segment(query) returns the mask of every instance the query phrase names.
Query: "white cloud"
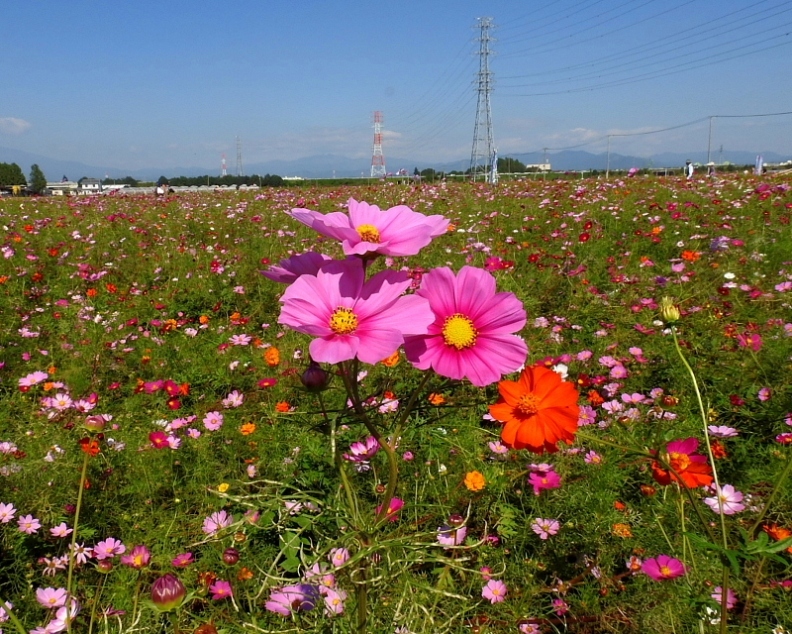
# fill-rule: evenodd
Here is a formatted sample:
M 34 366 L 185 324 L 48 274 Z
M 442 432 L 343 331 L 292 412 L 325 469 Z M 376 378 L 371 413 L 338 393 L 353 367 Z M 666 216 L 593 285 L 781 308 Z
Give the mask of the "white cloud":
M 28 130 L 32 125 L 27 121 L 22 119 L 11 117 L 0 117 L 0 133 L 3 133 L 11 135 L 16 135 L 21 134 Z

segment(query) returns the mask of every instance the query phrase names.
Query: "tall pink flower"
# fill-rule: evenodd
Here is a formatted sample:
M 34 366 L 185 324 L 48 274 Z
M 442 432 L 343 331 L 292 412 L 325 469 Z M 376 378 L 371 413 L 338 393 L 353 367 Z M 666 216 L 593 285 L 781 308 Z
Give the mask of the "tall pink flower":
M 424 298 L 413 295 L 403 296 L 411 281 L 406 273 L 385 270 L 366 281 L 363 264 L 357 258 L 330 262 L 320 268 L 316 276 L 303 275 L 287 288 L 280 300 L 283 304 L 279 322 L 305 334 L 316 337 L 309 346 L 311 358 L 316 362 L 336 363 L 357 357 L 365 363 L 374 364 L 394 353 L 403 342 L 405 335 L 425 334 L 434 317 L 428 303 Z
M 412 210 L 408 206 L 400 205 L 383 211 L 376 206 L 350 198 L 348 202 L 348 215 L 341 212 L 325 214 L 306 209 L 294 209 L 289 213 L 292 217 L 321 234 L 341 241 L 345 254 L 362 256 L 380 254 L 390 256 L 404 256 L 415 255 L 433 239 L 446 231 L 449 221 L 440 215 L 427 216 Z
M 416 294 L 428 300 L 435 317 L 427 335 L 405 337 L 405 350 L 408 361 L 421 370 L 432 369 L 439 374 L 457 380 L 468 378 L 474 385 L 482 387 L 499 380 L 504 374 L 516 371 L 526 362 L 527 346 L 521 338 L 513 334 L 523 328 L 526 322 L 526 315 L 521 302 L 511 293 L 496 293 L 495 279 L 489 272 L 465 265 L 456 276 L 448 267 L 434 269 L 424 276 L 422 285 Z
M 644 560 L 641 570 L 653 579 L 657 581 L 672 579 L 682 576 L 686 573 L 685 565 L 678 559 L 662 554 L 654 558 Z
M 274 265 L 265 271 L 259 271 L 262 275 L 276 282 L 290 284 L 300 276 L 306 274 L 311 275 L 315 275 L 323 263 L 332 260 L 329 256 L 315 252 L 309 251 L 280 261 L 277 265 Z

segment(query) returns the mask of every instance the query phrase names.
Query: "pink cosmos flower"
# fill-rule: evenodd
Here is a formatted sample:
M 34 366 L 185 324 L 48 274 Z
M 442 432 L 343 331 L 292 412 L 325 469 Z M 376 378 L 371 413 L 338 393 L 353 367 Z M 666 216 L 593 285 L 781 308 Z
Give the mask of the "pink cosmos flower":
M 666 555 L 658 555 L 657 557 L 644 560 L 641 567 L 642 571 L 653 579 L 657 581 L 672 579 L 682 576 L 686 573 L 685 565 L 679 560 Z
M 499 603 L 504 601 L 508 591 L 506 585 L 503 581 L 491 579 L 482 589 L 482 597 L 488 600 L 493 604 Z
M 398 521 L 399 517 L 399 512 L 405 505 L 404 501 L 399 498 L 393 497 L 388 506 L 386 516 L 389 521 L 394 522 Z M 375 512 L 378 516 L 382 508 L 381 504 L 375 508 Z
M 123 564 L 139 570 L 145 567 L 149 564 L 151 557 L 151 551 L 144 545 L 136 545 L 130 553 L 121 557 L 121 563 Z
M 541 518 L 536 518 L 534 522 L 531 525 L 532 530 L 543 540 L 547 540 L 551 536 L 557 534 L 560 528 L 560 524 L 557 520 Z
M 25 516 L 20 517 L 18 520 L 19 531 L 27 534 L 31 534 L 36 533 L 41 526 L 40 521 L 36 518 L 29 514 Z
M 710 425 L 708 427 L 708 431 L 711 436 L 718 438 L 729 438 L 737 436 L 739 432 L 734 428 L 726 426 L 720 426 Z
M 202 422 L 203 422 L 205 428 L 210 431 L 218 431 L 223 424 L 224 420 L 222 413 L 215 411 L 211 411 L 206 414 Z
M 233 595 L 233 591 L 229 582 L 224 580 L 217 580 L 209 586 L 209 590 L 212 594 L 212 600 L 220 600 L 232 597 Z
M 17 509 L 10 503 L 0 503 L 0 523 L 9 523 L 15 516 Z
M 726 595 L 726 607 L 730 610 L 734 608 L 737 604 L 737 596 L 735 592 L 732 588 L 728 588 Z M 721 586 L 716 586 L 712 594 L 711 593 L 711 598 L 716 601 L 718 605 L 721 605 L 723 596 Z
M 350 553 L 348 549 L 344 548 L 333 548 L 328 555 L 331 562 L 334 567 L 339 567 L 348 561 L 350 557 Z
M 308 611 L 314 608 L 319 598 L 319 591 L 315 586 L 308 584 L 287 585 L 280 589 L 273 590 L 268 601 L 264 604 L 266 609 L 286 617 L 290 616 L 293 611 Z
M 280 261 L 277 265 L 271 266 L 268 270 L 259 272 L 265 277 L 279 283 L 290 284 L 302 275 L 316 275 L 321 265 L 333 259 L 326 255 L 314 252 L 306 252 Z
M 745 506 L 742 502 L 744 497 L 743 493 L 737 490 L 731 484 L 725 484 L 720 487 L 720 491 L 715 496 L 704 498 L 704 502 L 708 505 L 713 512 L 720 513 L 722 504 L 722 511 L 724 515 L 733 515 L 745 509 Z M 711 488 L 713 492 L 718 492 L 714 485 Z
M 437 268 L 426 274 L 417 295 L 428 300 L 434 315 L 434 322 L 430 325 L 427 335 L 405 336 L 405 351 L 408 359 L 417 369 L 426 370 L 431 368 L 440 375 L 457 380 L 468 378 L 476 387 L 483 387 L 499 380 L 504 374 L 516 371 L 526 362 L 527 346 L 521 338 L 513 334 L 523 328 L 526 322 L 526 315 L 521 302 L 511 293 L 496 293 L 495 278 L 485 270 L 464 266 L 456 277 L 448 267 Z
M 322 593 L 324 598 L 325 608 L 325 614 L 328 616 L 332 616 L 343 613 L 344 609 L 344 602 L 347 597 L 347 593 L 341 589 L 335 588 L 327 588 Z
M 534 469 L 529 475 L 528 480 L 529 484 L 533 487 L 534 495 L 540 495 L 541 491 L 546 490 L 560 488 L 562 480 L 559 474 L 555 472 L 552 466 L 548 465 L 546 469 Z
M 63 521 L 59 525 L 51 528 L 50 531 L 51 534 L 56 537 L 65 537 L 72 533 L 73 529 L 69 528 Z
M 194 560 L 194 555 L 190 552 L 185 552 L 177 555 L 171 562 L 173 566 L 179 568 L 183 568 L 189 566 Z
M 289 213 L 292 217 L 323 235 L 339 240 L 346 255 L 356 255 L 363 256 L 380 254 L 390 256 L 404 256 L 415 255 L 433 239 L 446 231 L 449 221 L 440 215 L 426 216 L 401 205 L 382 211 L 376 206 L 350 198 L 348 202 L 349 215 L 339 212 L 324 214 L 306 209 L 294 209 Z
M 213 536 L 221 530 L 231 525 L 234 521 L 233 516 L 228 514 L 225 510 L 221 510 L 221 511 L 213 513 L 204 520 L 202 528 L 203 532 L 211 536 Z
M 94 546 L 93 553 L 97 560 L 102 560 L 115 557 L 117 555 L 123 554 L 126 550 L 126 546 L 121 541 L 109 536 L 106 540 L 101 541 Z
M 36 598 L 40 605 L 46 608 L 56 608 L 64 606 L 68 598 L 68 594 L 66 588 L 56 588 L 49 587 L 45 588 L 38 588 L 36 591 Z
M 284 303 L 278 322 L 305 334 L 316 337 L 309 346 L 311 358 L 316 362 L 337 363 L 357 357 L 365 363 L 375 364 L 393 354 L 404 341 L 404 336 L 425 334 L 434 317 L 427 301 L 415 295 L 403 296 L 410 284 L 407 274 L 390 270 L 382 271 L 366 281 L 363 264 L 358 260 L 346 260 L 324 264 L 315 276 L 303 275 L 287 288 L 280 301 Z

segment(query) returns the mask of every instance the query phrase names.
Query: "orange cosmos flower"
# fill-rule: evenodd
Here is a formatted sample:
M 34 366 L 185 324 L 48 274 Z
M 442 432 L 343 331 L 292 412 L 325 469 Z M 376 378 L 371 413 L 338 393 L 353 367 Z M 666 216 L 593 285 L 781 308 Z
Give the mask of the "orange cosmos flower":
M 278 349 L 274 347 L 270 347 L 264 354 L 264 358 L 266 362 L 269 367 L 273 367 L 277 366 L 280 362 L 280 354 Z
M 100 451 L 100 447 L 98 441 L 86 437 L 80 440 L 81 450 L 85 453 L 92 457 L 96 456 Z
M 276 411 L 283 413 L 287 413 L 287 412 L 291 411 L 291 407 L 287 401 L 281 401 L 276 404 Z
M 397 366 L 400 360 L 400 354 L 398 348 L 394 353 L 382 360 L 382 364 L 390 368 Z
M 486 481 L 482 473 L 476 470 L 467 473 L 464 480 L 464 484 L 467 489 L 474 492 L 485 489 Z
M 664 457 L 664 463 L 671 467 L 667 471 L 659 461 L 653 461 L 652 469 L 654 480 L 663 485 L 667 485 L 673 482 L 678 482 L 689 488 L 695 488 L 712 484 L 713 480 L 712 470 L 705 457 L 696 452 L 699 443 L 697 439 L 692 437 L 682 440 L 678 440 L 668 443 Z
M 501 397 L 497 403 L 489 407 L 490 416 L 505 424 L 501 434 L 502 441 L 511 448 L 526 449 L 538 454 L 557 451 L 557 442 L 561 440 L 570 443 L 574 441 L 579 419 L 578 393 L 573 383 L 564 380 L 554 371 L 541 366 L 530 366 L 523 370 L 518 381 L 501 381 L 498 386 Z
M 431 393 L 428 397 L 429 402 L 433 405 L 438 406 L 444 404 L 446 401 L 445 397 L 441 394 Z
M 699 260 L 701 256 L 700 252 L 689 250 L 685 250 L 682 254 L 682 259 L 689 262 L 695 262 Z
M 241 434 L 246 436 L 251 434 L 256 431 L 256 424 L 249 422 L 243 424 L 240 428 Z

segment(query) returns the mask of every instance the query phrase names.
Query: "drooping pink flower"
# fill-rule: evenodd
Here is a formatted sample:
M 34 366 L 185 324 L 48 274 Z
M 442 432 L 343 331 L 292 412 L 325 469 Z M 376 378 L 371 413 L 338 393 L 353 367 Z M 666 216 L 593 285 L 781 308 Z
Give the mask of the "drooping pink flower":
M 281 298 L 283 305 L 279 321 L 297 331 L 316 337 L 309 346 L 311 358 L 316 362 L 337 363 L 357 357 L 364 363 L 375 364 L 394 353 L 404 341 L 404 335 L 425 334 L 434 317 L 427 301 L 415 295 L 403 296 L 410 284 L 407 274 L 390 270 L 382 271 L 366 281 L 363 264 L 358 260 L 328 262 L 321 267 L 316 276 L 302 275 L 285 292 Z
M 280 261 L 277 265 L 271 266 L 268 270 L 259 272 L 265 277 L 279 283 L 290 284 L 302 275 L 316 275 L 322 264 L 331 260 L 329 256 L 315 252 L 306 252 Z
M 516 371 L 525 363 L 527 347 L 524 341 L 513 333 L 523 328 L 526 322 L 526 315 L 521 302 L 511 293 L 497 293 L 493 276 L 486 271 L 465 265 L 456 276 L 448 267 L 437 268 L 426 274 L 417 295 L 427 298 L 434 314 L 434 321 L 429 327 L 427 335 L 405 336 L 405 350 L 408 360 L 416 367 L 422 370 L 432 369 L 440 375 L 458 380 L 466 378 L 480 388 L 499 380 L 504 374 Z
M 292 217 L 323 235 L 339 240 L 346 255 L 359 255 L 378 254 L 390 256 L 406 256 L 415 255 L 433 239 L 446 231 L 449 221 L 440 215 L 427 216 L 412 210 L 408 206 L 400 205 L 383 211 L 376 206 L 350 198 L 348 202 L 348 215 L 341 212 L 325 214 L 306 209 L 294 209 L 289 213 Z
M 662 554 L 654 558 L 650 558 L 643 561 L 641 568 L 643 572 L 653 579 L 657 581 L 672 579 L 682 576 L 686 573 L 685 565 L 678 559 Z

